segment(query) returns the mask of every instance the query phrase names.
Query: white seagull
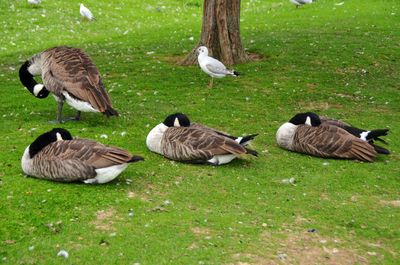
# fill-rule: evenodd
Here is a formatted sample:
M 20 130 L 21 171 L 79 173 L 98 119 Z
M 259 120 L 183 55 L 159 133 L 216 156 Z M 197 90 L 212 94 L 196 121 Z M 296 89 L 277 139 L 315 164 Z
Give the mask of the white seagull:
M 37 5 L 41 3 L 41 0 L 28 0 L 28 4 L 35 5 Z
M 296 5 L 296 7 L 297 9 L 300 5 L 309 4 L 313 2 L 313 0 L 288 0 L 295 5 Z
M 84 17 L 85 17 L 90 20 L 95 20 L 95 18 L 90 10 L 81 3 L 80 6 L 80 14 Z
M 209 85 L 212 89 L 213 82 L 213 78 L 221 78 L 227 76 L 225 75 L 237 76 L 240 74 L 234 70 L 230 70 L 226 68 L 224 64 L 216 59 L 209 56 L 208 55 L 208 51 L 207 47 L 203 46 L 201 46 L 197 49 L 198 55 L 198 62 L 202 70 L 210 76 L 211 76 L 211 79 Z

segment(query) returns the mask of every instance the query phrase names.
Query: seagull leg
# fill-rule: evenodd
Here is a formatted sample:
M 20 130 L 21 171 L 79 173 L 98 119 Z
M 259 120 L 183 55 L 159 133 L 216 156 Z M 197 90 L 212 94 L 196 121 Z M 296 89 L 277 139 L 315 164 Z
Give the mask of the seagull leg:
M 211 79 L 208 85 L 209 88 L 212 88 L 213 86 L 213 77 L 211 77 Z

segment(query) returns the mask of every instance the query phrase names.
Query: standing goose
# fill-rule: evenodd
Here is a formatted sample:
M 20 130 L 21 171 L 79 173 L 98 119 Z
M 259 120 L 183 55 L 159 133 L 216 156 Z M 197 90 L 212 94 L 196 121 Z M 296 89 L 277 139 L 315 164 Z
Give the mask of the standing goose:
M 213 78 L 222 78 L 226 76 L 227 75 L 236 76 L 234 77 L 239 76 L 239 73 L 233 70 L 228 70 L 224 64 L 216 59 L 209 56 L 208 55 L 208 51 L 207 47 L 203 46 L 201 46 L 197 49 L 198 55 L 198 62 L 202 70 L 210 76 L 211 76 L 211 81 L 210 79 L 209 87 L 212 88 L 213 84 Z
M 25 174 L 33 177 L 61 182 L 69 182 L 80 181 L 91 184 L 100 184 L 109 182 L 116 178 L 121 172 L 125 170 L 129 163 L 144 160 L 142 157 L 133 155 L 122 149 L 101 144 L 91 140 L 83 139 L 73 139 L 71 135 L 67 130 L 60 128 L 56 128 L 41 135 L 31 144 L 26 148 L 21 160 L 22 168 Z
M 276 134 L 277 143 L 282 148 L 297 152 L 304 153 L 316 156 L 349 159 L 355 159 L 368 162 L 373 162 L 376 157 L 377 153 L 374 149 L 368 142 L 364 141 L 341 128 L 336 126 L 321 125 L 321 120 L 317 114 L 309 112 L 307 113 L 300 113 L 294 116 L 290 121 L 283 124 L 278 130 Z
M 22 83 L 36 98 L 46 98 L 51 91 L 58 104 L 57 121 L 62 123 L 62 110 L 64 101 L 78 111 L 75 119 L 79 121 L 81 112 L 101 112 L 107 116 L 118 115 L 118 112 L 112 108 L 112 103 L 105 89 L 99 72 L 90 58 L 85 52 L 80 49 L 62 46 L 51 48 L 33 56 L 22 65 L 19 71 L 19 76 Z M 35 75 L 41 75 L 44 84 L 38 84 L 33 77 Z
M 206 163 L 214 165 L 220 165 L 228 163 L 238 156 L 245 154 L 249 154 L 257 156 L 257 152 L 243 146 L 236 141 L 211 129 L 201 129 L 190 126 L 190 122 L 187 116 L 181 113 L 177 113 L 168 116 L 164 121 L 152 129 L 148 135 L 146 141 L 147 147 L 152 151 L 165 156 L 170 159 L 184 162 L 195 163 Z
M 384 129 L 366 130 L 355 127 L 351 125 L 340 120 L 334 119 L 324 116 L 319 116 L 321 121 L 322 126 L 336 126 L 341 128 L 345 130 L 355 136 L 367 142 L 372 145 L 377 153 L 382 154 L 390 154 L 390 151 L 382 147 L 375 144 L 374 145 L 374 141 L 380 141 L 385 143 L 386 142 L 379 137 L 385 136 L 389 133 L 389 129 Z

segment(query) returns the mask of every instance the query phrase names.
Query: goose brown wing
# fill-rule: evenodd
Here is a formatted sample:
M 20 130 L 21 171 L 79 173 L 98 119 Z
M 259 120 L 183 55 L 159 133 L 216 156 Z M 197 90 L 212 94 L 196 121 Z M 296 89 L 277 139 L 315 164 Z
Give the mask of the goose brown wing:
M 166 130 L 163 137 L 161 145 L 162 145 L 164 155 L 172 159 L 184 161 L 203 160 L 208 160 L 217 155 L 234 154 L 238 155 L 246 153 L 246 149 L 233 140 L 210 132 L 189 127 L 171 127 Z
M 190 126 L 190 128 L 202 130 L 206 131 L 213 134 L 218 135 L 224 136 L 234 140 L 237 137 L 232 136 L 227 133 L 220 131 L 217 130 L 206 126 L 201 124 L 196 123 L 192 123 Z
M 331 157 L 351 159 L 357 159 L 363 161 L 372 162 L 376 156 L 376 153 L 373 147 L 367 143 L 352 135 L 346 131 L 338 127 L 332 126 L 321 126 L 315 127 L 304 125 L 299 125 L 293 138 L 293 150 L 295 151 L 323 157 Z
M 327 125 L 331 126 L 331 125 L 342 128 L 348 127 L 352 126 L 351 125 L 340 120 L 332 119 L 328 117 L 324 116 L 320 116 L 321 124 L 323 125 Z
M 74 139 L 67 141 L 57 141 L 45 147 L 40 153 L 41 155 L 51 159 L 70 160 L 78 161 L 76 163 L 85 165 L 97 169 L 130 162 L 133 156 L 128 151 L 115 147 L 104 145 L 91 140 L 81 139 Z
M 46 51 L 43 53 L 45 65 L 43 73 L 43 79 L 45 80 L 45 84 L 51 91 L 56 90 L 54 94 L 60 94 L 64 91 L 68 92 L 72 97 L 90 103 L 93 107 L 101 112 L 105 112 L 111 105 L 111 101 L 104 87 L 100 74 L 88 55 L 79 49 L 66 47 L 57 47 Z

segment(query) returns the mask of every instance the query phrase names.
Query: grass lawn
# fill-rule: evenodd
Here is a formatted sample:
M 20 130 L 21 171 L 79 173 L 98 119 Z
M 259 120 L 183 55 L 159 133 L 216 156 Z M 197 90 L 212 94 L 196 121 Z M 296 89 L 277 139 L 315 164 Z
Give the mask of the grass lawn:
M 0 22 L 2 30 L 0 41 L 0 180 L 0 264 L 319 264 L 399 264 L 400 253 L 400 154 L 399 132 L 400 128 L 400 0 L 344 0 L 344 5 L 334 5 L 340 0 L 323 0 L 297 9 L 286 0 L 242 0 L 241 25 L 242 40 L 249 52 L 261 55 L 262 59 L 234 67 L 244 76 L 215 80 L 213 89 L 206 88 L 209 78 L 196 66 L 185 68 L 175 63 L 194 47 L 201 33 L 202 0 L 109 0 L 84 2 L 97 18 L 93 23 L 82 20 L 79 14 L 79 0 L 59 1 L 43 0 L 39 8 L 28 6 L 25 0 L 0 1 Z M 59 125 L 78 137 L 95 139 L 103 143 L 122 147 L 145 157 L 146 161 L 132 165 L 116 180 L 105 185 L 63 184 L 25 177 L 19 164 L 23 151 L 37 136 L 53 127 L 48 121 L 55 119 L 57 106 L 53 97 L 41 100 L 35 98 L 19 83 L 18 72 L 20 65 L 34 54 L 55 45 L 68 45 L 83 48 L 92 58 L 98 67 L 120 117 L 110 119 L 94 113 L 83 113 L 81 122 L 70 122 Z M 317 158 L 281 150 L 275 142 L 275 130 L 296 112 L 311 111 L 341 119 L 363 128 L 390 128 L 390 135 L 386 137 L 391 155 L 381 156 L 373 163 Z M 146 133 L 168 115 L 177 111 L 184 112 L 193 120 L 237 135 L 259 133 L 252 146 L 261 153 L 258 158 L 245 158 L 221 167 L 175 163 L 148 151 L 145 144 Z M 76 112 L 65 105 L 64 114 L 71 117 Z M 62 249 L 69 253 L 68 260 L 56 255 Z M 295 185 L 283 183 L 295 177 Z

